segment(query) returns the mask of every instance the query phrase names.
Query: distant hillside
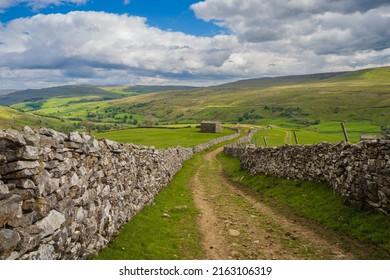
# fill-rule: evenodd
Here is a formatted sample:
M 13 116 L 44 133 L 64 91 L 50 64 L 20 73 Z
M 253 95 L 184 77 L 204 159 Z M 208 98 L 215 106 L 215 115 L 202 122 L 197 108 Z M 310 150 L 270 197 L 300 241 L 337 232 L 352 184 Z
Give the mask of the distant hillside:
M 383 126 L 387 126 L 390 122 L 390 67 L 384 67 L 350 72 L 344 72 L 282 77 L 245 80 L 213 87 L 176 91 L 166 91 L 162 93 L 153 93 L 111 101 L 107 104 L 90 103 L 90 111 L 99 105 L 99 109 L 93 113 L 101 119 L 114 116 L 113 112 L 120 112 L 121 116 L 125 114 L 151 115 L 161 122 L 172 123 L 177 122 L 186 123 L 191 122 L 193 123 L 208 119 L 215 119 L 227 122 L 254 123 L 258 124 L 279 122 L 288 123 L 292 125 L 303 126 L 317 123 L 321 121 L 338 121 L 363 120 Z M 76 114 L 69 107 L 63 114 Z M 39 113 L 45 114 L 45 109 Z
M 273 86 L 289 85 L 306 83 L 311 82 L 319 81 L 343 75 L 350 72 L 335 72 L 333 73 L 324 73 L 314 74 L 298 75 L 294 75 L 275 77 L 267 77 L 252 79 L 247 79 L 221 85 L 213 87 L 217 88 L 259 88 Z
M 5 89 L 4 90 L 0 90 L 0 97 L 2 95 L 6 95 L 17 91 L 18 90 Z
M 23 111 L 33 111 L 48 108 L 68 106 L 72 104 L 110 100 L 123 98 L 127 96 L 134 96 L 154 92 L 158 92 L 170 90 L 181 90 L 194 89 L 194 87 L 178 86 L 124 86 L 109 86 L 103 87 L 88 85 L 73 85 L 71 86 L 63 86 L 39 89 L 31 89 L 15 92 L 2 96 L 0 91 L 0 105 L 7 106 L 11 106 L 16 109 Z M 10 93 L 9 91 L 5 91 L 5 93 Z
M 41 102 L 50 98 L 55 98 L 53 97 L 62 98 L 94 96 L 99 100 L 106 99 L 113 99 L 118 98 L 123 96 L 107 91 L 101 89 L 97 87 L 81 85 L 82 86 L 63 86 L 50 88 L 38 89 L 31 89 L 15 92 L 11 94 L 4 96 L 0 97 L 0 105 L 7 106 L 20 103 L 27 102 Z
M 148 86 L 138 85 L 136 86 L 131 86 L 124 90 L 124 91 L 128 92 L 143 93 L 149 93 L 165 91 L 180 90 L 196 89 L 196 87 L 184 86 Z
M 34 115 L 35 114 L 21 112 L 7 107 L 0 106 L 0 129 L 6 128 L 10 128 L 19 129 L 25 126 L 36 127 L 48 127 L 64 132 L 69 132 L 75 129 L 69 124 L 58 119 L 50 118 L 43 117 Z
M 141 124 L 146 121 L 153 123 L 196 123 L 203 120 L 217 120 L 233 123 L 266 124 L 280 124 L 293 127 L 314 126 L 321 123 L 326 131 L 326 122 L 354 121 L 358 123 L 369 123 L 380 129 L 390 130 L 390 66 L 349 72 L 325 73 L 244 80 L 222 85 L 204 88 L 182 87 L 171 87 L 147 86 L 112 86 L 100 87 L 86 86 L 60 87 L 35 91 L 27 91 L 19 92 L 0 98 L 0 102 L 5 100 L 17 110 L 32 111 L 36 114 L 71 122 L 76 125 L 85 120 L 100 126 L 131 126 Z M 43 99 L 31 100 L 27 98 L 33 98 L 30 94 Z M 15 96 L 19 100 L 9 100 Z M 22 100 L 24 102 L 13 104 Z

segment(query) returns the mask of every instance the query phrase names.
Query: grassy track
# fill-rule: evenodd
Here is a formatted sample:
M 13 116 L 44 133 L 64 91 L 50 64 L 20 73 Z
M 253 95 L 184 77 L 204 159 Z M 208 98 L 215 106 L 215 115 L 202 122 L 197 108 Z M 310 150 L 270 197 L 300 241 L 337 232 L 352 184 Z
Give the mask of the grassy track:
M 200 242 L 200 237 L 196 222 L 199 211 L 195 206 L 192 197 L 192 193 L 190 181 L 197 169 L 197 166 L 202 163 L 202 152 L 184 163 L 183 168 L 176 174 L 168 187 L 164 189 L 157 195 L 153 204 L 146 207 L 131 219 L 129 223 L 124 226 L 117 238 L 104 249 L 95 259 L 107 260 L 116 259 L 140 259 L 144 260 L 153 259 L 200 259 L 204 257 Z M 222 143 L 210 149 L 215 149 L 227 143 Z M 168 214 L 171 218 L 164 218 L 162 214 Z
M 201 247 L 199 241 L 199 236 L 196 225 L 196 219 L 198 211 L 193 204 L 191 190 L 189 186 L 189 181 L 201 159 L 200 155 L 197 155 L 185 163 L 181 171 L 176 174 L 169 187 L 165 188 L 157 195 L 153 204 L 145 207 L 142 211 L 135 215 L 129 223 L 124 226 L 117 238 L 98 255 L 95 259 L 107 260 L 120 259 L 139 259 L 143 260 L 156 259 L 198 259 L 202 257 Z M 168 214 L 171 218 L 164 218 L 162 214 Z
M 345 205 L 339 197 L 335 195 L 327 185 L 309 181 L 294 181 L 259 175 L 253 176 L 247 172 L 240 169 L 238 159 L 233 158 L 222 155 L 219 158 L 223 164 L 223 168 L 230 178 L 242 185 L 249 187 L 258 193 L 260 199 L 271 206 L 281 211 L 288 212 L 292 211 L 297 214 L 321 224 L 326 227 L 351 236 L 365 243 L 377 246 L 378 247 L 373 249 L 367 246 L 367 254 L 360 258 L 385 259 L 390 259 L 390 220 L 387 216 L 377 213 L 371 213 L 357 209 L 352 206 Z

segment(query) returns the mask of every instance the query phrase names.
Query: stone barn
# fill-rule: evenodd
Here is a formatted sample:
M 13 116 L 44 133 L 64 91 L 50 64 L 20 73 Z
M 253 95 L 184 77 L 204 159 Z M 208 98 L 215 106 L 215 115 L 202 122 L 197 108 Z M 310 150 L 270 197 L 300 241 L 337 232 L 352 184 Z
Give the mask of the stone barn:
M 222 131 L 222 127 L 220 122 L 210 121 L 202 121 L 201 124 L 201 132 L 206 133 L 215 133 L 220 132 Z

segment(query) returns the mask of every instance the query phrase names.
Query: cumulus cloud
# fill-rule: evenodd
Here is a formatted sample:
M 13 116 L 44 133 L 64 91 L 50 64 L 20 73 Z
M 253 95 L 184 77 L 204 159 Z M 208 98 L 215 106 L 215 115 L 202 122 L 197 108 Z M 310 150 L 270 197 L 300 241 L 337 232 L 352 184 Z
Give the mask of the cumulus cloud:
M 335 71 L 353 70 L 357 68 L 378 66 L 390 63 L 390 7 L 386 1 L 312 0 L 269 1 L 263 0 L 208 0 L 192 5 L 197 17 L 231 29 L 231 34 L 211 37 L 200 37 L 172 31 L 165 31 L 148 25 L 146 18 L 100 12 L 73 12 L 66 14 L 37 15 L 30 18 L 22 18 L 0 25 L 0 87 L 6 88 L 37 87 L 44 85 L 72 83 L 111 84 L 176 84 L 207 85 L 226 82 L 243 78 Z
M 172 79 L 188 79 L 200 75 L 215 75 L 220 67 L 231 54 L 231 50 L 237 48 L 239 44 L 235 37 L 220 35 L 212 38 L 202 37 L 197 37 L 178 32 L 170 32 L 147 26 L 145 18 L 96 12 L 74 12 L 67 14 L 37 15 L 33 17 L 17 19 L 3 26 L 0 30 L 0 67 L 7 68 L 14 72 L 19 69 L 34 70 L 59 70 L 66 77 L 77 77 L 94 79 L 98 73 L 109 73 L 113 70 L 121 71 L 142 77 L 166 77 Z
M 51 5 L 55 5 L 74 4 L 81 5 L 79 4 L 84 4 L 89 0 L 0 0 L 0 11 L 3 11 L 13 6 L 17 6 L 21 4 L 27 5 L 35 10 L 39 10 L 39 9 L 47 7 Z
M 213 21 L 217 24 L 228 28 L 243 41 L 258 43 L 270 41 L 278 41 L 306 49 L 311 49 L 319 54 L 328 53 L 347 52 L 365 50 L 380 50 L 386 48 L 390 45 L 390 30 L 386 27 L 390 26 L 390 2 L 386 0 L 373 1 L 367 0 L 293 0 L 289 1 L 279 0 L 208 0 L 191 5 L 198 18 L 208 21 Z

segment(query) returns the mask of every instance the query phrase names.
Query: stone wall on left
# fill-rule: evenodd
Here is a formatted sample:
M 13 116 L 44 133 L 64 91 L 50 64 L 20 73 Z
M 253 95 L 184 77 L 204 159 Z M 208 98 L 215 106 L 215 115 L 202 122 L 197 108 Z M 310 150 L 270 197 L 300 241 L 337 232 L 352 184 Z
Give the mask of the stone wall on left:
M 75 132 L 66 135 L 50 129 L 43 128 L 32 130 L 26 126 L 22 131 L 4 130 L 0 133 L 0 259 L 85 259 L 101 250 L 118 232 L 122 225 L 126 222 L 146 205 L 151 203 L 158 192 L 169 183 L 176 172 L 180 170 L 184 161 L 192 157 L 194 152 L 206 149 L 215 144 L 235 138 L 240 134 L 219 138 L 193 148 L 185 148 L 179 147 L 164 149 L 119 143 L 103 139 L 98 141 L 92 136 Z

